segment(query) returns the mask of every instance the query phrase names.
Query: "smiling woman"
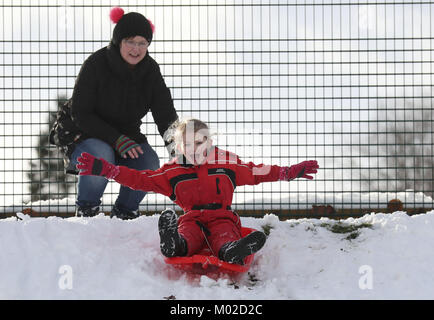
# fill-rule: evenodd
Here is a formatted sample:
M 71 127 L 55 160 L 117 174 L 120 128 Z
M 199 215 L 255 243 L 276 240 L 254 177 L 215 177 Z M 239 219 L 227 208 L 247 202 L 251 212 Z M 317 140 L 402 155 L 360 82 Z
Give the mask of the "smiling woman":
M 113 8 L 110 17 L 115 26 L 110 44 L 89 56 L 82 66 L 76 81 L 72 97 L 60 110 L 50 135 L 50 141 L 62 150 L 68 163 L 67 172 L 77 174 L 75 167 L 78 157 L 83 152 L 91 152 L 114 164 L 121 164 L 137 170 L 154 169 L 159 168 L 159 158 L 149 144 L 145 135 L 141 131 L 141 120 L 150 110 L 161 137 L 177 117 L 171 94 L 164 81 L 158 64 L 149 54 L 148 49 L 153 37 L 154 26 L 145 16 L 136 12 L 125 13 L 121 8 Z M 91 177 L 79 176 L 77 188 L 76 212 L 77 216 L 92 216 L 99 213 L 102 197 L 107 185 L 107 180 Z M 110 214 L 121 219 L 132 219 L 139 216 L 138 207 L 147 193 L 121 186 L 118 196 Z
M 140 36 L 135 37 L 126 39 L 123 39 L 120 45 L 120 53 L 123 59 L 128 63 L 131 68 L 133 68 L 145 57 L 149 43 L 146 39 Z
M 155 27 L 148 19 L 139 13 L 132 12 L 125 14 L 122 8 L 116 7 L 111 10 L 110 18 L 116 25 L 113 31 L 113 36 L 112 40 L 113 44 L 118 45 L 120 49 L 120 53 L 122 57 L 128 64 L 130 68 L 134 68 L 147 54 L 147 49 L 152 40 L 153 34 Z

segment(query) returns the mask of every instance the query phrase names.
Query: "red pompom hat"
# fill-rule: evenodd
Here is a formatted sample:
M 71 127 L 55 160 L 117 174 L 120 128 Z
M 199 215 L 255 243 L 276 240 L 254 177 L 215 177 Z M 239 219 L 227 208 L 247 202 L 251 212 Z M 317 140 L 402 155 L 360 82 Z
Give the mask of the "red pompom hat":
M 136 12 L 132 12 L 125 14 L 123 8 L 116 7 L 111 10 L 110 14 L 110 18 L 113 23 L 117 23 L 113 31 L 112 42 L 113 44 L 118 46 L 122 40 L 122 39 L 137 36 L 141 36 L 145 38 L 149 43 L 151 43 L 155 27 L 148 19 L 141 14 Z

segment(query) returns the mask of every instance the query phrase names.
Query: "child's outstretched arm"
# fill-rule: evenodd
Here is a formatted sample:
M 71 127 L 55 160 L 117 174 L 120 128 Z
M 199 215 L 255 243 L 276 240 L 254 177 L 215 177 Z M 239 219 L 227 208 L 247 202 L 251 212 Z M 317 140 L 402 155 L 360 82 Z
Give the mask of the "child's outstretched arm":
M 310 174 L 316 174 L 319 166 L 316 160 L 310 160 L 308 161 L 304 161 L 298 164 L 293 165 L 289 167 L 281 167 L 279 174 L 279 180 L 284 181 L 289 181 L 298 178 L 303 178 L 311 180 L 314 178 Z
M 84 151 L 78 159 L 77 158 L 78 164 L 75 166 L 80 170 L 79 175 L 89 175 L 102 176 L 108 179 L 114 179 L 118 175 L 120 171 L 119 167 L 108 162 L 102 158 L 98 158 Z
M 280 181 L 289 181 L 297 178 L 314 179 L 311 175 L 316 173 L 319 166 L 316 160 L 302 161 L 304 162 L 287 167 L 282 167 L 274 165 L 256 165 L 251 162 L 247 163 L 242 163 L 238 157 L 237 170 L 237 185 L 253 185 L 265 182 Z
M 98 158 L 88 153 L 85 152 L 80 155 L 82 156 L 77 159 L 78 163 L 76 167 L 80 170 L 79 175 L 90 175 L 106 177 L 108 179 L 112 179 L 121 184 L 135 190 L 150 191 L 162 194 L 168 196 L 171 194 L 171 187 L 164 175 L 157 171 L 147 170 L 140 171 L 123 166 L 117 166 L 108 162 L 102 158 Z

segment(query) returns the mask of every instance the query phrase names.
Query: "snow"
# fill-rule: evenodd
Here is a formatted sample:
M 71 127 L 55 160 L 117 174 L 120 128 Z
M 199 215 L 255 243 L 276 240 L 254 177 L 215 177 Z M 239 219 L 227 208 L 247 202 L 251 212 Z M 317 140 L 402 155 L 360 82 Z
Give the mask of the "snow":
M 18 212 L 19 219 L 12 217 L 0 220 L 0 299 L 156 299 L 163 300 L 169 297 L 188 300 L 291 299 L 434 299 L 433 249 L 434 245 L 434 210 L 424 214 L 409 216 L 404 212 L 368 214 L 358 219 L 335 220 L 325 219 L 305 219 L 280 221 L 274 214 L 268 214 L 261 218 L 242 217 L 243 226 L 261 229 L 265 226 L 271 228 L 265 247 L 256 254 L 250 273 L 235 278 L 223 277 L 216 280 L 205 276 L 186 274 L 165 263 L 159 249 L 159 240 L 157 228 L 158 215 L 144 216 L 132 221 L 123 221 L 116 218 L 112 219 L 102 214 L 92 218 L 33 218 Z M 351 238 L 352 232 L 340 233 L 333 232 L 333 226 L 351 226 L 357 229 Z
M 279 192 L 272 192 L 271 197 L 264 196 L 259 203 L 256 198 L 248 193 L 242 194 L 235 194 L 232 206 L 235 210 L 252 210 L 256 209 L 273 210 L 298 209 L 310 209 L 313 204 L 332 204 L 336 209 L 361 208 L 368 210 L 373 207 L 381 208 L 382 207 L 386 208 L 389 201 L 393 199 L 398 199 L 402 201 L 405 206 L 416 208 L 432 208 L 434 201 L 432 197 L 428 196 L 423 193 L 409 189 L 401 192 L 357 192 L 353 191 L 349 192 L 297 192 L 284 196 Z M 68 198 L 44 200 L 31 202 L 27 204 L 13 205 L 4 208 L 4 213 L 11 214 L 24 210 L 27 208 L 32 208 L 39 212 L 50 213 L 63 212 L 74 213 L 76 208 L 76 198 L 72 196 Z M 172 202 L 166 197 L 162 195 L 153 193 L 147 195 L 147 201 L 141 204 L 141 211 L 160 212 L 168 206 L 173 206 Z M 106 212 L 111 212 L 113 200 L 110 193 L 103 196 L 103 205 L 99 208 Z M 182 209 L 176 206 L 177 211 Z M 237 202 L 237 196 L 241 197 Z

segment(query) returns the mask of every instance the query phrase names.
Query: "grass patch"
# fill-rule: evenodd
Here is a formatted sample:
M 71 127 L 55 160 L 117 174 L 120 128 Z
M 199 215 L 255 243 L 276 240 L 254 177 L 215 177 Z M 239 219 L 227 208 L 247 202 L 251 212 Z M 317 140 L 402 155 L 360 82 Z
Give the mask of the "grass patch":
M 330 231 L 334 233 L 342 234 L 346 234 L 349 233 L 349 235 L 344 239 L 348 240 L 352 240 L 356 239 L 359 235 L 360 233 L 360 229 L 364 228 L 368 228 L 372 229 L 372 224 L 368 223 L 364 223 L 357 225 L 347 224 L 340 222 L 336 223 L 322 223 L 320 226 L 325 228 Z
M 261 227 L 265 235 L 268 237 L 270 233 L 273 228 L 270 224 L 264 224 L 266 225 L 262 225 Z
M 319 226 L 327 228 L 330 231 L 334 233 L 342 233 L 340 234 L 346 233 L 350 233 L 356 231 L 357 231 L 362 228 L 372 228 L 372 224 L 366 223 L 361 224 L 359 225 L 355 225 L 347 224 L 340 222 L 332 224 L 324 223 L 323 223 Z
M 349 240 L 353 240 L 357 238 L 358 237 L 360 233 L 359 231 L 356 231 L 351 233 L 344 239 Z

